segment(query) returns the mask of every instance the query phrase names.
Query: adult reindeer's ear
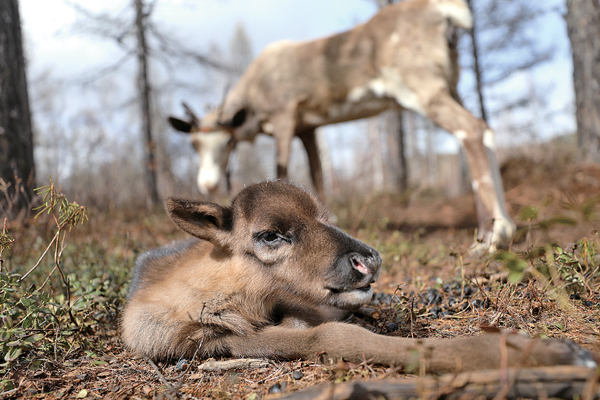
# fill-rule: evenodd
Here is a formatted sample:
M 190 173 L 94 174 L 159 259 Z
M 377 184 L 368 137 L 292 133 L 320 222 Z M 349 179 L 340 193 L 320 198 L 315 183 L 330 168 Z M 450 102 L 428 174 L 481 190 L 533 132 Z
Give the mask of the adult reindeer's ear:
M 169 117 L 168 120 L 172 127 L 179 131 L 186 133 L 190 133 L 198 131 L 201 125 L 200 120 L 194 113 L 188 105 L 184 102 L 182 105 L 189 119 L 188 121 L 184 121 L 180 119 L 173 117 Z
M 181 132 L 187 133 L 191 132 L 193 127 L 194 127 L 192 123 L 181 120 L 173 117 L 169 117 L 168 120 L 172 127 Z
M 241 126 L 245 121 L 246 119 L 247 112 L 245 108 L 243 108 L 236 113 L 232 119 L 231 124 L 234 128 Z
M 213 203 L 188 200 L 171 197 L 166 202 L 166 210 L 170 218 L 183 230 L 198 238 L 209 241 L 216 245 L 223 244 L 231 228 L 231 210 Z
M 247 114 L 247 112 L 245 108 L 243 108 L 238 111 L 235 114 L 231 120 L 232 121 L 224 122 L 219 122 L 219 125 L 223 127 L 232 128 L 236 128 L 240 126 L 245 122 Z

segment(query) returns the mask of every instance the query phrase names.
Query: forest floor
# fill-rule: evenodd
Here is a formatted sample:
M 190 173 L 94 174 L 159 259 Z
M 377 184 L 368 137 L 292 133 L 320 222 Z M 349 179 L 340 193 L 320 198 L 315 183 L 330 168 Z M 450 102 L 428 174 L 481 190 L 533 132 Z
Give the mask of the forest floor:
M 600 187 L 600 165 L 539 165 L 524 159 L 514 159 L 502 167 L 509 213 L 519 224 L 519 232 L 510 250 L 499 255 L 475 260 L 464 256 L 473 239 L 476 222 L 474 201 L 470 194 L 449 200 L 428 192 L 414 192 L 409 196 L 384 194 L 331 205 L 343 228 L 380 251 L 384 261 L 382 277 L 374 286 L 376 293 L 370 306 L 378 311 L 370 316 L 355 316 L 353 322 L 379 333 L 392 336 L 449 338 L 481 334 L 480 325 L 523 330 L 532 336 L 567 338 L 596 353 L 600 353 Z M 144 251 L 186 236 L 160 212 L 142 218 L 113 212 L 109 215 L 90 211 L 85 223 L 56 233 L 61 223 L 46 215 L 7 223 L 6 230 L 14 240 L 1 254 L 4 259 L 0 281 L 2 358 L 0 368 L 0 398 L 64 399 L 69 398 L 229 398 L 256 399 L 293 392 L 319 383 L 410 376 L 401 370 L 363 364 L 322 365 L 319 360 L 273 361 L 257 368 L 207 372 L 198 369 L 205 359 L 155 366 L 125 350 L 119 336 L 119 321 L 135 256 Z M 493 277 L 508 272 L 522 281 L 515 283 Z M 48 248 L 48 252 L 30 276 L 20 279 L 36 262 Z

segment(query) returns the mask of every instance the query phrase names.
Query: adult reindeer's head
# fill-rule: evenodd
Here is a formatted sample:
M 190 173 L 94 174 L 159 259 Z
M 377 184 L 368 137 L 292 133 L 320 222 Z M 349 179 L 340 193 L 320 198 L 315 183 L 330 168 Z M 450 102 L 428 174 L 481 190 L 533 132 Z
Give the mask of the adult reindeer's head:
M 183 106 L 189 119 L 183 120 L 173 117 L 169 117 L 169 124 L 178 131 L 191 134 L 192 144 L 198 153 L 199 157 L 199 171 L 197 177 L 197 184 L 201 194 L 211 194 L 217 192 L 220 182 L 225 179 L 230 155 L 235 146 L 236 141 L 234 129 L 244 123 L 246 111 L 242 110 L 234 115 L 233 119 L 228 122 L 219 122 L 220 113 L 218 109 L 209 112 L 201 122 L 184 102 Z

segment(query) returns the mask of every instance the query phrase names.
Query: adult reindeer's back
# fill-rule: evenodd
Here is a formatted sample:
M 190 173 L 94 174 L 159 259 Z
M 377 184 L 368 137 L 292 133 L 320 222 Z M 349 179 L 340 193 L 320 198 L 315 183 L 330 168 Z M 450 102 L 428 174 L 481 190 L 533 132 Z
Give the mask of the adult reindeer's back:
M 229 207 L 204 202 L 170 199 L 167 203 L 168 213 L 176 224 L 197 238 L 146 253 L 138 259 L 122 325 L 123 339 L 129 348 L 143 355 L 156 359 L 222 356 L 313 359 L 318 353 L 333 361 L 342 358 L 356 363 L 366 359 L 374 363 L 404 366 L 415 365 L 415 351 L 423 354 L 416 361 L 423 361 L 428 370 L 437 372 L 500 367 L 503 356 L 509 366 L 567 364 L 594 365 L 589 354 L 572 343 L 558 340 L 532 340 L 519 335 L 508 335 L 503 345 L 500 333 L 452 340 L 417 340 L 377 335 L 360 327 L 335 321 L 368 301 L 372 295 L 371 283 L 378 279 L 382 261 L 379 254 L 371 247 L 349 236 L 329 223 L 326 211 L 314 196 L 299 188 L 282 182 L 268 182 L 248 187 L 237 196 Z

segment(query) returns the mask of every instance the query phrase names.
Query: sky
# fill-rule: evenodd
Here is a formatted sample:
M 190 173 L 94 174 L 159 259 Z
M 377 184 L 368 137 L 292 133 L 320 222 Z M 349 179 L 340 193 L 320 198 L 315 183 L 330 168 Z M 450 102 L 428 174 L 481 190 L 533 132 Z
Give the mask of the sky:
M 346 30 L 370 18 L 377 10 L 373 0 L 156 0 L 152 19 L 162 31 L 196 52 L 205 53 L 215 44 L 226 50 L 237 23 L 243 23 L 252 43 L 255 55 L 272 42 L 285 39 L 308 40 Z M 97 94 L 73 84 L 112 64 L 124 54 L 115 43 L 84 33 L 72 27 L 86 20 L 74 10 L 74 5 L 79 5 L 95 13 L 106 13 L 112 16 L 125 16 L 129 8 L 130 0 L 20 0 L 20 6 L 28 65 L 28 77 L 31 82 L 47 75 L 54 80 L 63 82 L 61 97 L 57 102 L 62 113 L 63 123 L 67 123 L 82 105 L 89 104 L 99 109 L 112 101 L 112 106 L 120 109 L 123 103 L 98 98 Z M 532 73 L 518 74 L 491 95 L 497 97 L 510 97 L 511 93 L 533 86 L 546 92 L 548 104 L 544 110 L 538 110 L 540 131 L 545 138 L 574 129 L 574 117 L 563 111 L 573 103 L 569 50 L 563 21 L 557 12 L 543 20 L 536 28 L 544 41 L 556 45 L 557 51 L 554 61 Z M 202 111 L 204 97 L 175 91 L 168 106 L 172 113 L 181 113 L 180 102 L 184 99 Z M 102 88 L 106 91 L 118 92 L 124 103 L 133 87 L 131 77 L 123 75 L 113 88 Z M 516 140 L 513 134 L 502 132 L 508 121 L 492 121 L 500 145 Z M 332 126 L 325 129 L 330 147 L 334 144 L 331 138 L 343 135 L 347 127 Z M 456 151 L 456 142 L 447 134 L 439 140 L 438 149 Z M 130 125 L 133 117 L 125 113 L 115 119 L 113 129 L 128 129 L 119 127 Z M 474 109 L 473 98 L 466 97 L 464 102 L 468 108 Z M 470 85 L 469 77 L 464 74 L 460 85 Z M 194 82 L 196 72 L 189 71 L 187 79 Z M 135 69 L 133 60 L 123 71 Z M 559 5 L 562 0 L 548 0 Z M 356 129 L 366 129 L 360 123 Z
M 256 53 L 270 43 L 281 39 L 304 40 L 315 38 L 348 29 L 372 16 L 377 9 L 370 0 L 329 0 L 325 1 L 305 0 L 301 2 L 289 0 L 157 0 L 152 19 L 166 32 L 177 38 L 188 47 L 199 51 L 208 50 L 212 42 L 226 48 L 237 22 L 243 22 L 250 36 Z M 117 0 L 90 1 L 78 0 L 71 1 L 57 0 L 21 0 L 20 5 L 32 75 L 48 68 L 53 69 L 57 77 L 73 77 L 110 63 L 122 52 L 111 42 L 73 32 L 71 28 L 81 18 L 70 4 L 78 4 L 95 13 L 105 12 L 116 16 L 129 5 L 129 1 Z
M 131 0 L 19 0 L 30 84 L 30 96 L 37 132 L 36 158 L 60 168 L 66 174 L 92 157 L 103 158 L 97 151 L 67 151 L 76 146 L 85 148 L 87 137 L 54 139 L 49 137 L 62 126 L 74 132 L 86 132 L 90 109 L 105 128 L 113 133 L 119 146 L 130 146 L 130 138 L 139 134 L 135 107 L 124 107 L 135 94 L 132 79 L 136 67 L 134 58 L 120 70 L 120 75 L 108 82 L 100 81 L 90 87 L 78 84 L 121 58 L 124 53 L 114 42 L 84 33 L 76 25 L 86 21 L 74 8 L 80 6 L 96 14 L 105 13 L 111 16 L 130 17 Z M 377 10 L 372 0 L 305 0 L 301 2 L 289 0 L 156 0 L 152 20 L 163 33 L 175 39 L 186 47 L 199 53 L 206 53 L 215 45 L 226 51 L 237 24 L 243 23 L 250 38 L 255 56 L 267 45 L 278 40 L 307 40 L 349 29 L 371 17 Z M 222 90 L 215 90 L 211 95 L 176 89 L 165 102 L 169 114 L 182 115 L 181 102 L 186 100 L 200 115 L 206 103 L 217 104 L 222 96 Z M 174 135 L 168 139 L 180 146 L 184 157 L 173 157 L 175 170 L 197 161 L 190 149 L 188 138 L 182 135 Z M 207 79 L 206 71 L 184 70 L 182 78 L 193 84 L 204 85 Z M 340 142 L 335 136 L 343 135 L 347 128 L 334 127 L 329 129 L 333 134 L 324 133 L 327 141 Z M 53 89 L 55 95 L 50 102 L 45 94 Z M 297 154 L 299 144 L 294 143 Z

